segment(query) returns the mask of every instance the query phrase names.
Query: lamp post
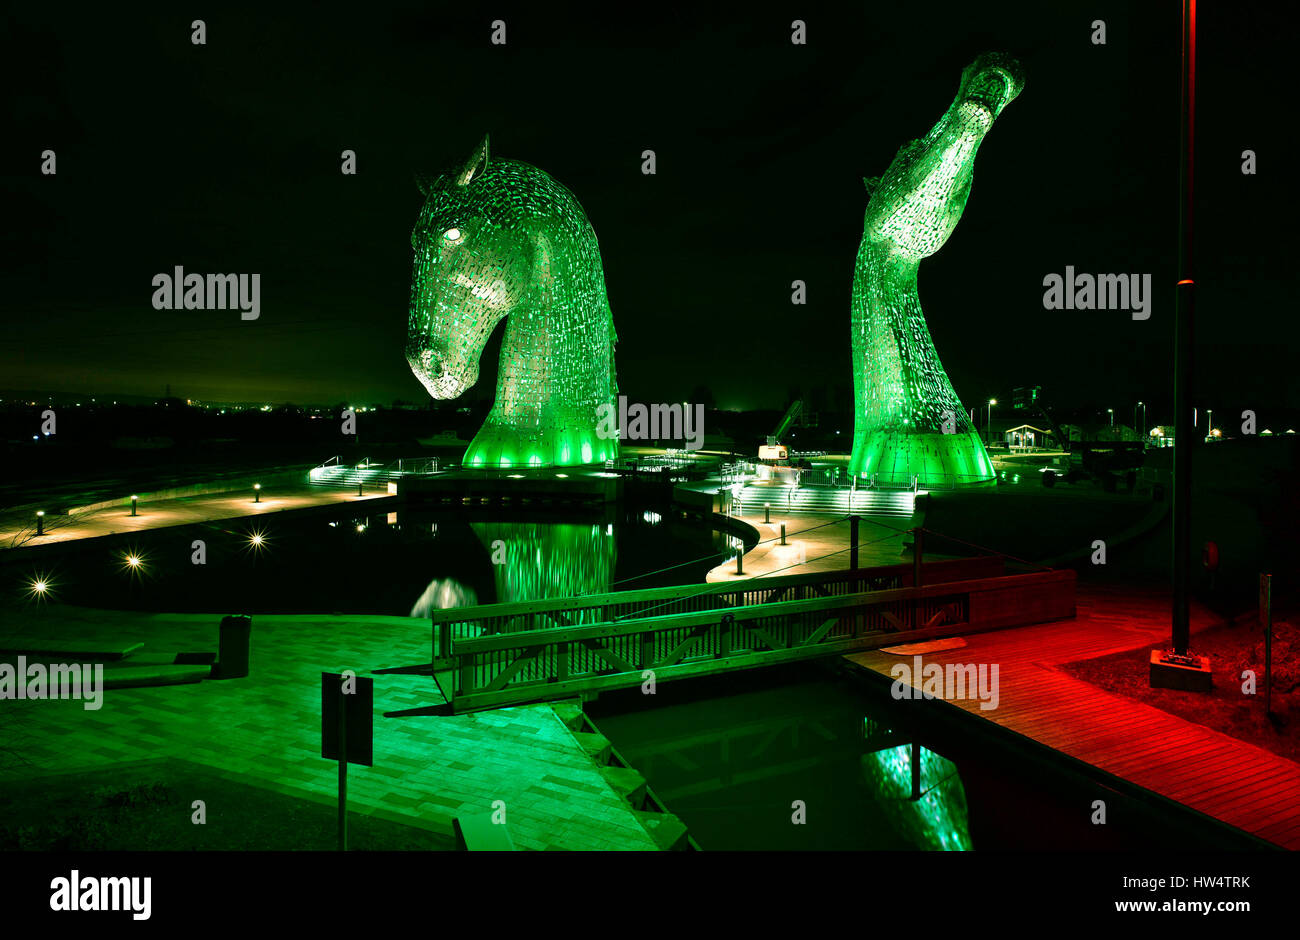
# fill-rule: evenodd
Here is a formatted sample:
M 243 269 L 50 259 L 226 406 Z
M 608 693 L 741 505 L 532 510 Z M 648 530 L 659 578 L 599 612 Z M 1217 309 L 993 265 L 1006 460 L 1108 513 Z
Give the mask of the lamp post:
M 36 521 L 36 536 L 43 536 L 43 525 L 45 513 L 42 509 L 36 512 L 37 523 Z
M 254 502 L 256 503 L 260 503 L 260 492 L 261 486 L 259 482 L 254 484 L 255 495 Z
M 1112 429 L 1114 426 L 1114 409 L 1107 409 L 1109 417 L 1109 425 Z
M 131 510 L 130 515 L 133 517 L 137 516 L 137 512 L 138 496 L 133 494 L 130 498 L 131 500 Z
M 1207 441 L 1213 438 L 1214 427 L 1213 424 L 1213 409 L 1207 409 L 1207 422 L 1206 439 Z
M 1176 653 L 1185 654 L 1189 643 L 1189 580 L 1192 417 L 1191 413 L 1192 365 L 1192 335 L 1194 320 L 1193 237 L 1193 182 L 1195 58 L 1195 0 L 1184 0 L 1182 64 L 1183 70 L 1180 140 L 1180 174 L 1179 279 L 1176 290 L 1175 341 L 1175 451 L 1173 463 L 1172 550 L 1173 583 L 1172 644 Z
M 998 403 L 995 398 L 990 398 L 988 402 L 988 406 L 986 426 L 986 432 L 988 440 L 988 446 L 991 446 L 991 408 Z

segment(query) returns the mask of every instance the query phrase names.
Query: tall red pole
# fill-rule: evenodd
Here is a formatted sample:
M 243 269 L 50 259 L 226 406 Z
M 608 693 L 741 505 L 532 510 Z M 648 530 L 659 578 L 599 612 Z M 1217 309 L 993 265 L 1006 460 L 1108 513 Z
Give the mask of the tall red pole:
M 1172 618 L 1172 640 L 1175 653 L 1186 654 L 1189 641 L 1189 587 L 1191 499 L 1191 456 L 1195 435 L 1192 418 L 1193 352 L 1194 321 L 1193 236 L 1195 73 L 1195 0 L 1184 0 L 1182 48 L 1182 81 L 1180 147 L 1180 188 L 1181 192 L 1175 334 L 1175 435 L 1172 519 L 1173 587 Z

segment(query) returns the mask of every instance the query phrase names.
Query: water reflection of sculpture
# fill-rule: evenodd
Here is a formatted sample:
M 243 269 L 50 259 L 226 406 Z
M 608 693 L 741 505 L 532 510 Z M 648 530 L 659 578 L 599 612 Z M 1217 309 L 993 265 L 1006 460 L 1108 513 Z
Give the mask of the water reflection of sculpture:
M 497 603 L 506 603 L 608 592 L 611 588 L 617 555 L 615 538 L 611 527 L 597 524 L 575 524 L 484 522 L 470 525 L 493 558 Z
M 427 198 L 411 239 L 415 256 L 406 356 L 412 370 L 434 399 L 454 399 L 477 381 L 479 356 L 498 322 L 509 317 L 501 348 L 496 398 L 489 414 L 461 461 L 466 468 L 544 467 L 589 464 L 618 456 L 618 441 L 598 434 L 598 409 L 618 401 L 612 349 L 616 340 L 596 235 L 575 197 L 543 171 L 516 160 L 489 159 L 487 137 L 461 170 L 436 178 L 424 188 Z
M 410 617 L 429 618 L 435 610 L 449 609 L 477 605 L 477 595 L 473 588 L 449 578 L 445 579 L 438 578 L 430 581 L 421 596 L 411 608 Z
M 910 800 L 912 782 L 911 745 L 906 744 L 872 752 L 861 757 L 861 766 L 866 783 L 878 794 L 879 806 L 893 808 L 888 814 L 897 831 L 918 848 L 925 849 L 967 851 L 972 848 L 964 786 L 953 762 L 926 748 L 921 747 L 921 799 Z
M 919 262 L 936 252 L 952 234 L 969 197 L 977 148 L 1001 111 L 1020 91 L 1023 84 L 1019 65 L 1008 57 L 987 53 L 964 70 L 956 99 L 925 137 L 902 146 L 882 177 L 865 181 L 869 195 L 852 291 L 852 337 L 855 393 L 855 428 L 850 474 L 877 478 L 880 483 L 905 484 L 916 474 L 921 485 L 976 484 L 994 479 L 991 461 L 938 358 L 921 307 L 917 287 Z

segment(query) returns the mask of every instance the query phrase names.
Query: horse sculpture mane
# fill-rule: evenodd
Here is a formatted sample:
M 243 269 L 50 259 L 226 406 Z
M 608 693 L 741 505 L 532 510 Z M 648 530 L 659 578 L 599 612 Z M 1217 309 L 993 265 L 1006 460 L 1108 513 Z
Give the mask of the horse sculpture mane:
M 494 406 L 463 457 L 466 468 L 543 467 L 589 464 L 617 457 L 619 440 L 598 433 L 598 413 L 618 400 L 612 349 L 616 340 L 595 233 L 574 195 L 541 170 L 523 162 L 490 158 L 487 136 L 463 167 L 422 184 L 426 199 L 411 238 L 415 256 L 406 356 L 414 373 L 435 400 L 456 398 L 477 381 L 480 353 L 498 322 L 507 317 Z

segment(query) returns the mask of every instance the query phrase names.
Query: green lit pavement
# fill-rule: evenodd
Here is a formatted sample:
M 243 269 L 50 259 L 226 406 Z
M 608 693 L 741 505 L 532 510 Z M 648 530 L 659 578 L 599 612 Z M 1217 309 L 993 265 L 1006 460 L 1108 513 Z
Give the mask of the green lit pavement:
M 425 621 L 402 617 L 256 615 L 253 623 L 251 674 L 248 678 L 152 688 L 108 689 L 100 711 L 85 710 L 80 701 L 4 701 L 7 746 L 24 760 L 0 760 L 0 782 L 173 756 L 211 768 L 221 776 L 327 804 L 337 800 L 337 764 L 320 757 L 320 672 L 352 669 L 365 676 L 378 669 L 417 665 L 429 661 L 430 628 Z M 382 713 L 428 707 L 442 701 L 433 680 L 422 675 L 375 675 L 374 767 L 353 767 L 349 774 L 349 806 L 353 811 L 451 836 L 453 817 L 492 814 L 495 801 L 503 801 L 511 839 L 519 849 L 654 850 L 656 846 L 625 799 L 608 784 L 595 763 L 549 705 L 527 706 L 453 717 L 424 716 L 384 718 Z M 81 638 L 110 635 L 123 647 L 143 642 L 139 655 L 216 649 L 219 617 L 211 615 L 176 615 L 30 606 L 3 612 L 7 647 L 18 637 L 60 648 Z

